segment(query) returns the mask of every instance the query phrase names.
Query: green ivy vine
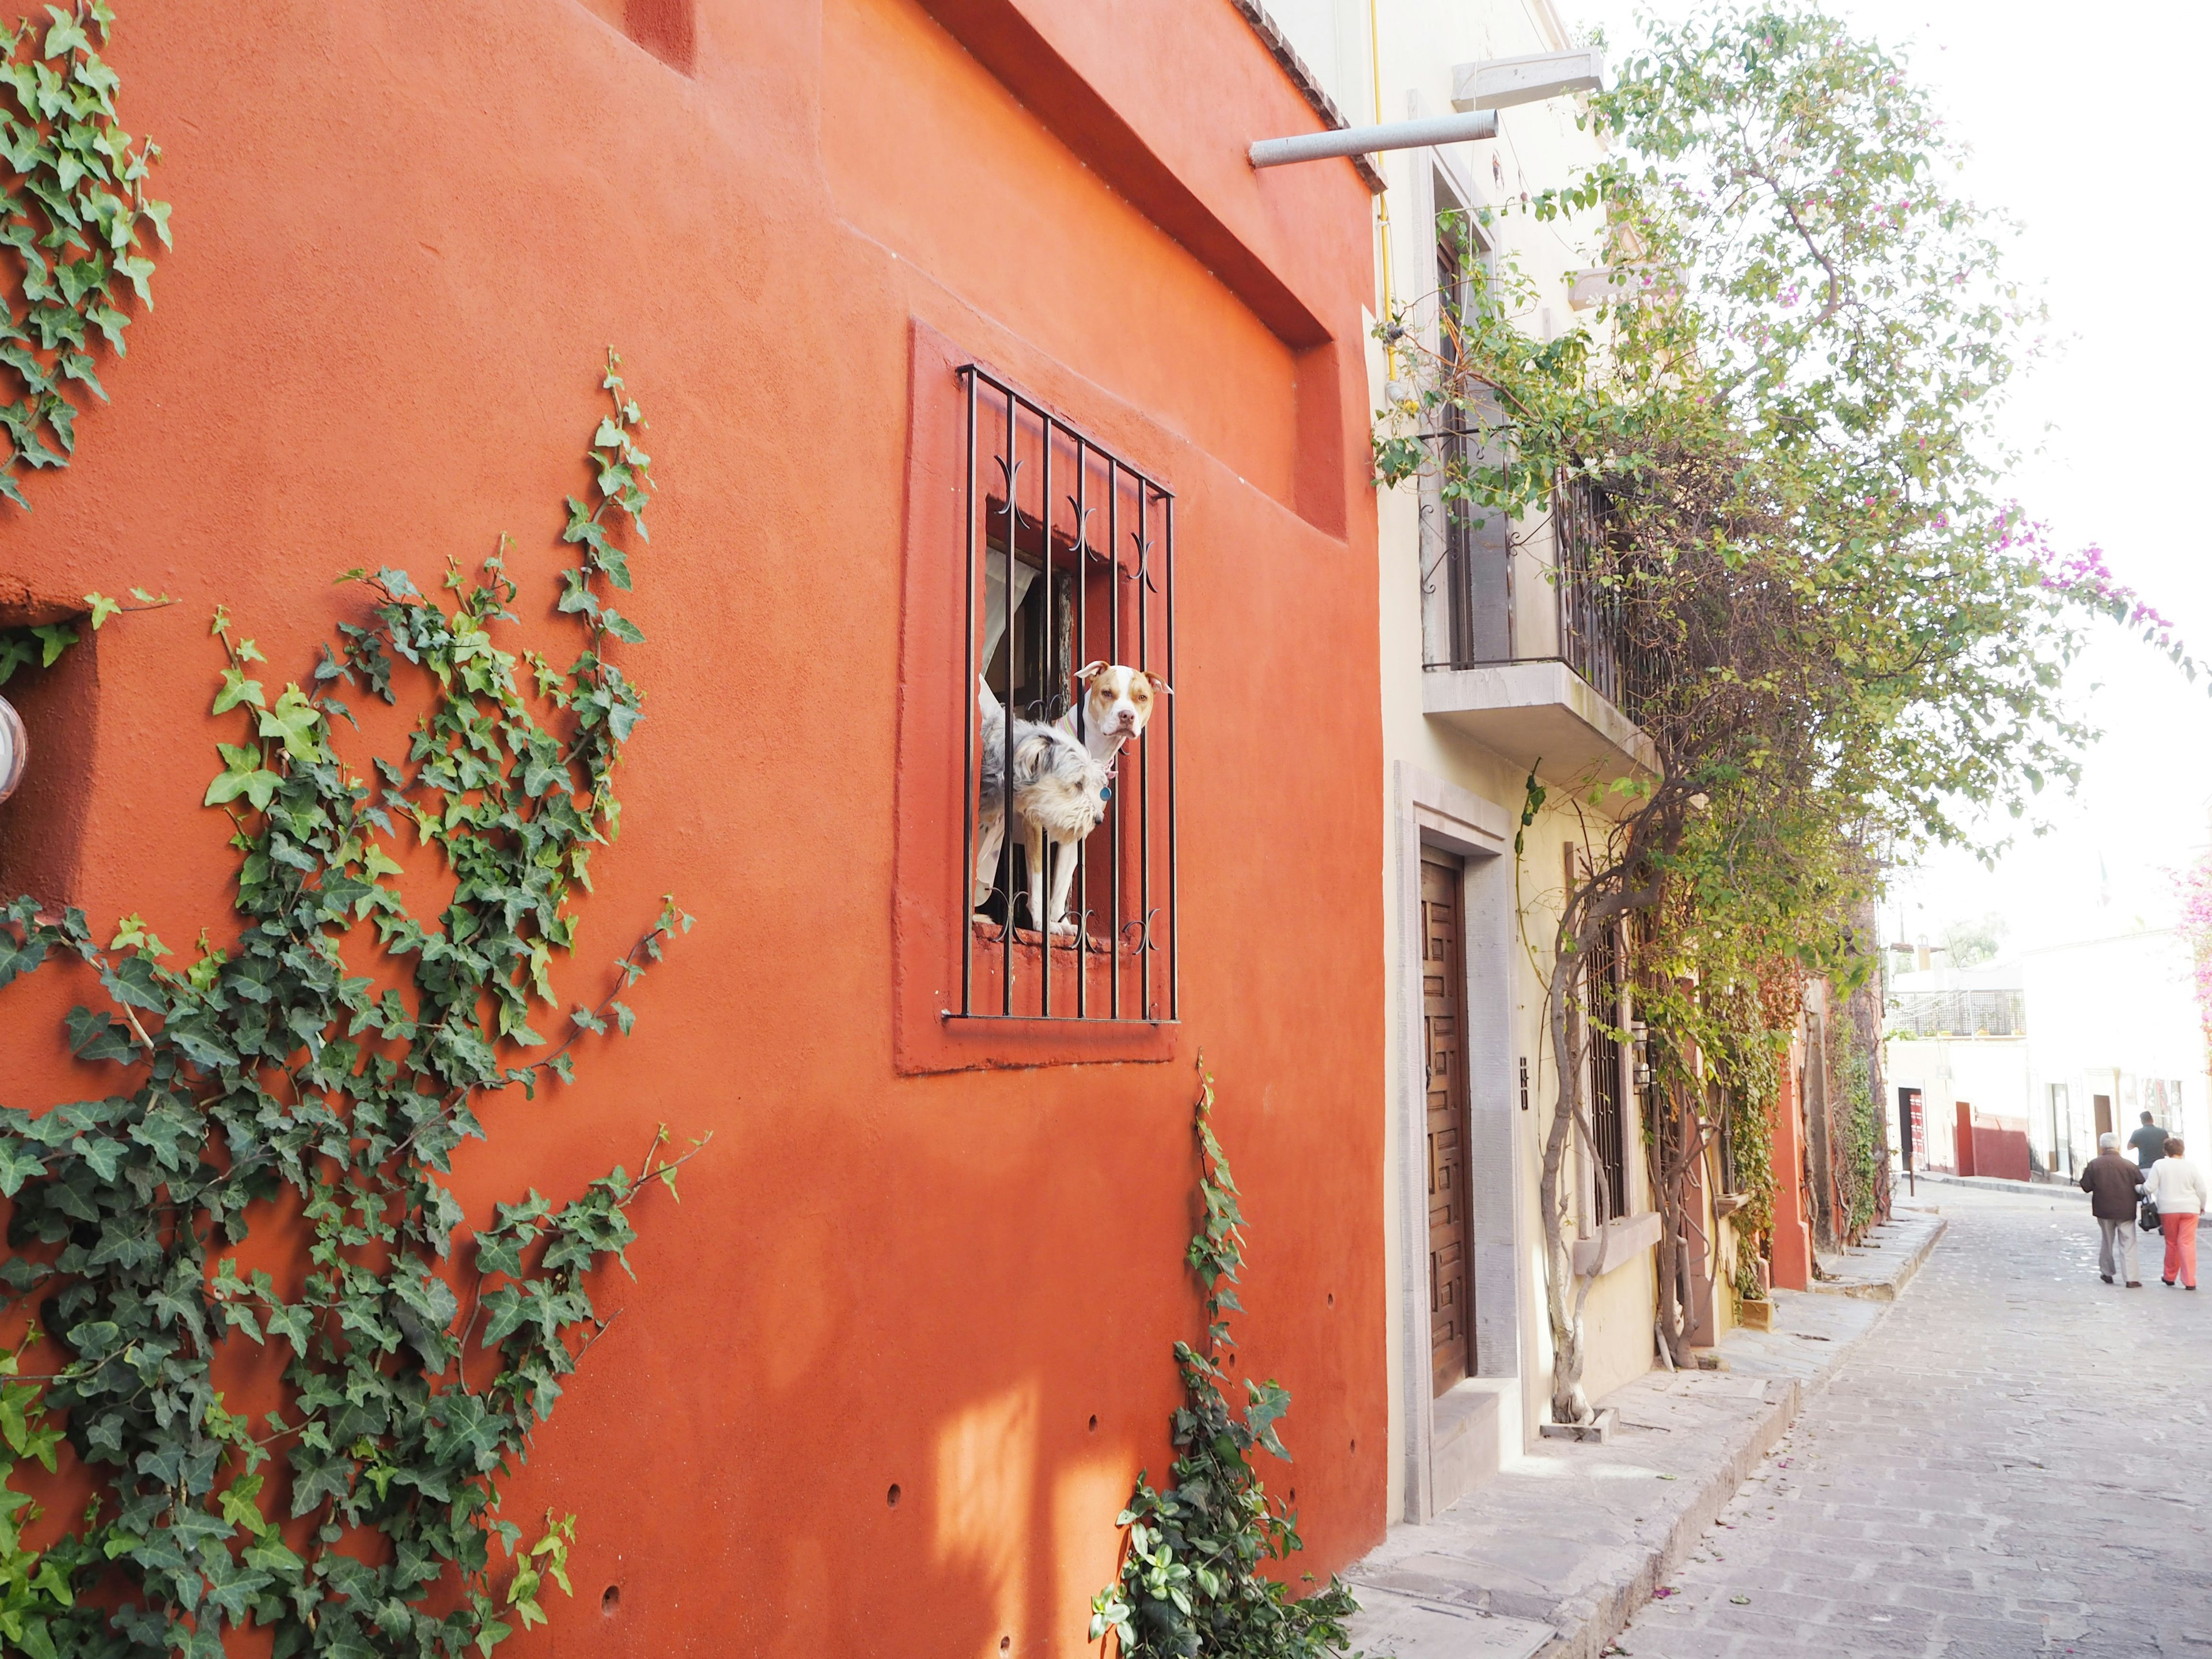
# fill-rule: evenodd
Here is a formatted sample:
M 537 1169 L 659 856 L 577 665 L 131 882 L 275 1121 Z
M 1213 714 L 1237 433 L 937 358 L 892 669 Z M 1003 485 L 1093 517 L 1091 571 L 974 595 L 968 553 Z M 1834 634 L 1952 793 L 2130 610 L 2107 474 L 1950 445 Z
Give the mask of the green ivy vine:
M 1833 1120 L 1838 1146 L 1835 1162 L 1839 1233 L 1853 1240 L 1881 1217 L 1882 1177 L 1888 1157 L 1886 1122 L 1874 1090 L 1871 1054 L 1848 1018 L 1830 1022 L 1831 1065 L 1838 1084 L 1841 1110 Z
M 79 643 L 82 637 L 72 620 L 0 629 L 0 687 L 5 687 L 18 670 L 27 667 L 51 668 L 71 647 Z M 95 592 L 83 595 L 83 620 L 95 634 L 106 622 L 118 613 L 161 608 L 176 603 L 167 593 L 157 596 L 138 586 L 130 591 L 137 604 L 126 605 Z
M 1303 1547 L 1292 1513 L 1271 1499 L 1250 1457 L 1255 1445 L 1289 1462 L 1275 1425 L 1290 1410 L 1290 1394 L 1277 1381 L 1247 1382 L 1241 1416 L 1224 1393 L 1235 1351 L 1227 1315 L 1243 1311 L 1235 1291 L 1243 1258 L 1243 1217 L 1234 1179 L 1211 1124 L 1215 1085 L 1201 1062 L 1194 1121 L 1200 1152 L 1199 1191 L 1203 1214 L 1186 1255 L 1204 1291 L 1208 1333 L 1204 1352 L 1179 1340 L 1173 1350 L 1188 1400 L 1171 1418 L 1173 1485 L 1156 1491 L 1144 1472 L 1116 1524 L 1129 1529 L 1120 1579 L 1093 1598 L 1091 1639 L 1115 1632 L 1125 1659 L 1184 1659 L 1206 1653 L 1245 1659 L 1316 1659 L 1347 1650 L 1350 1638 L 1343 1622 L 1358 1610 L 1352 1592 L 1333 1577 L 1328 1588 L 1294 1600 L 1285 1585 L 1262 1575 L 1262 1562 L 1285 1560 Z
M 95 333 L 121 356 L 129 321 L 119 285 L 126 283 L 140 304 L 151 309 L 152 244 L 140 240 L 148 229 L 164 248 L 170 246 L 169 204 L 149 197 L 145 181 L 160 148 L 149 140 L 136 145 L 116 116 L 118 77 L 95 49 L 109 41 L 114 15 L 104 0 L 76 0 L 73 5 L 47 4 L 46 21 L 26 19 L 0 33 L 0 149 L 15 179 L 0 198 L 0 244 L 13 251 L 21 269 L 12 292 L 0 293 L 0 359 L 20 383 L 20 395 L 0 404 L 9 449 L 0 461 L 0 495 L 28 508 L 15 475 L 19 465 L 37 469 L 64 466 L 74 450 L 77 407 L 64 387 L 72 381 L 106 400 L 91 353 Z
M 519 592 L 495 554 L 473 579 L 449 568 L 441 604 L 394 568 L 368 576 L 366 619 L 342 625 L 308 680 L 273 692 L 253 672 L 264 656 L 218 610 L 213 628 L 228 659 L 213 709 L 240 724 L 205 800 L 230 816 L 238 859 L 235 938 L 175 955 L 134 915 L 103 941 L 78 909 L 58 915 L 28 896 L 0 909 L 0 985 L 57 961 L 97 977 L 106 1001 L 68 1014 L 70 1047 L 115 1079 L 106 1097 L 0 1111 L 0 1192 L 13 1201 L 0 1293 L 33 1316 L 0 1376 L 0 1638 L 35 1659 L 218 1659 L 228 1629 L 269 1631 L 275 1657 L 483 1655 L 517 1626 L 543 1621 L 545 1582 L 562 1585 L 573 1516 L 524 1531 L 499 1494 L 603 1320 L 590 1277 L 635 1237 L 629 1212 L 656 1177 L 674 1192 L 678 1166 L 661 1130 L 634 1176 L 619 1166 L 563 1202 L 528 1192 L 470 1235 L 449 1178 L 454 1152 L 486 1133 L 483 1102 L 571 1075 L 578 1037 L 633 1024 L 620 994 L 690 920 L 673 906 L 617 962 L 608 997 L 560 1017 L 549 970 L 577 942 L 576 890 L 619 822 L 613 774 L 642 701 L 609 646 L 643 637 L 607 600 L 632 585 L 624 539 L 644 540 L 648 459 L 635 442 L 641 420 L 610 353 L 611 410 L 593 434 L 594 501 L 569 501 L 564 539 L 580 550 L 558 601 L 585 635 L 566 669 L 501 642 Z M 425 702 L 405 755 L 357 772 L 338 732 L 348 685 L 392 702 L 418 691 Z M 23 1542 L 38 1506 L 22 1485 L 67 1455 L 94 1478 L 96 1496 L 61 1539 L 41 1551 Z M 216 1357 L 242 1343 L 265 1349 L 283 1376 L 258 1419 L 216 1385 Z M 413 914 L 401 878 L 409 851 L 423 878 L 441 860 L 452 893 L 434 919 Z

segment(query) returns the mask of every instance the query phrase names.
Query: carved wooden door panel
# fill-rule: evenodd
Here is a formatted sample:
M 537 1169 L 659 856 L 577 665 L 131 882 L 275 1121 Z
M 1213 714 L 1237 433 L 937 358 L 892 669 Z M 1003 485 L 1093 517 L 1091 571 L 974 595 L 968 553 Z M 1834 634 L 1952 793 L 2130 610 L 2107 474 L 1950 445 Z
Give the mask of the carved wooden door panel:
M 1463 1002 L 1464 969 L 1460 866 L 1425 854 L 1422 867 L 1424 1027 L 1427 1074 L 1426 1127 L 1433 1394 L 1440 1395 L 1472 1373 L 1473 1305 L 1466 1163 L 1468 1093 Z

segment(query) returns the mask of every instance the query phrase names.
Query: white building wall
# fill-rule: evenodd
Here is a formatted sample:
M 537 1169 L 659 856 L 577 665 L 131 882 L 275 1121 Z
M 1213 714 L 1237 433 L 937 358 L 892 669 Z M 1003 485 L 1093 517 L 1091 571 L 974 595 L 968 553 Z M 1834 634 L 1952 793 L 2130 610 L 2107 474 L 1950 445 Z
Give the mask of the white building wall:
M 1545 988 L 1531 958 L 1548 963 L 1572 818 L 1554 802 L 1527 830 L 1517 861 L 1511 844 L 1523 804 L 1526 771 L 1423 712 L 1424 507 L 1416 485 L 1379 497 L 1383 721 L 1393 855 L 1384 873 L 1388 981 L 1395 1053 L 1389 1100 L 1385 1224 L 1389 1230 L 1390 1515 L 1421 1514 L 1426 1360 L 1415 1351 L 1425 1288 L 1425 1217 L 1420 1123 L 1418 862 L 1420 842 L 1469 850 L 1468 938 L 1470 1041 L 1477 1137 L 1472 1164 L 1474 1223 L 1492 1242 L 1478 1256 L 1477 1317 L 1486 1383 L 1499 1390 L 1500 1455 L 1517 1454 L 1545 1413 L 1551 1364 L 1538 1205 L 1542 1139 L 1556 1095 L 1555 1070 L 1540 1017 Z M 1372 50 L 1368 0 L 1270 0 L 1269 11 L 1353 124 L 1449 112 L 1455 64 L 1564 49 L 1572 42 L 1547 0 L 1375 0 Z M 1571 183 L 1600 150 L 1576 125 L 1577 102 L 1564 98 L 1504 111 L 1499 139 L 1386 154 L 1376 158 L 1390 187 L 1379 204 L 1376 315 L 1406 307 L 1432 337 L 1437 176 L 1471 210 L 1516 207 L 1522 195 Z M 1593 1283 L 1584 1312 L 1589 1349 L 1584 1387 L 1595 1399 L 1654 1363 L 1655 1288 L 1648 1249 Z M 1540 289 L 1521 325 L 1542 338 L 1571 326 L 1567 274 L 1590 264 L 1590 250 L 1570 226 L 1502 211 L 1487 233 L 1498 251 Z M 1642 1137 L 1632 1119 L 1628 1129 L 1629 1209 L 1650 1209 Z M 1371 406 L 1381 408 L 1392 369 L 1381 344 L 1370 342 Z M 1550 605 L 1549 585 L 1516 576 L 1516 611 Z M 1520 1108 L 1520 1066 L 1529 1074 L 1529 1109 Z M 1390 284 L 1385 295 L 1380 266 L 1386 242 Z
M 2030 1055 L 2031 1137 L 2039 1149 L 2053 1138 L 2052 1089 L 2062 1088 L 2070 1109 L 2075 1158 L 2081 1161 L 2094 1153 L 2094 1098 L 2101 1094 L 2110 1101 L 2112 1127 L 2124 1139 L 2146 1109 L 2191 1143 L 2192 1155 L 2212 1155 L 2212 1101 L 2208 1103 L 2205 1040 L 2194 1000 L 2189 947 L 2176 929 L 2145 929 L 2033 950 L 2023 956 Z

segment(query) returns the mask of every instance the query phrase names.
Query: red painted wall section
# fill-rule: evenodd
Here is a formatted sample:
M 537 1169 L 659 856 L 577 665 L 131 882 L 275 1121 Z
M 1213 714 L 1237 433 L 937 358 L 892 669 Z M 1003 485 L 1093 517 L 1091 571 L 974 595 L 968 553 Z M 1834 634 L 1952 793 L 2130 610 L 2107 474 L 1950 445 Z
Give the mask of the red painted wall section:
M 644 1206 L 635 1279 L 603 1286 L 621 1318 L 592 1352 L 512 1491 L 512 1512 L 577 1511 L 576 1598 L 515 1655 L 1074 1654 L 1118 1550 L 1114 1516 L 1139 1467 L 1165 1474 L 1174 1340 L 1200 1334 L 1182 1249 L 1193 1224 L 1192 1063 L 1203 1047 L 1251 1226 L 1242 1365 L 1292 1388 L 1287 1467 L 1314 1572 L 1344 1565 L 1383 1531 L 1381 776 L 1373 512 L 1366 480 L 1360 305 L 1371 296 L 1370 198 L 1346 164 L 1251 175 L 1243 146 L 1315 119 L 1231 7 L 1201 1 L 698 0 L 684 73 L 635 41 L 610 0 L 254 7 L 140 0 L 125 9 L 113 52 L 128 125 L 160 139 L 178 244 L 64 474 L 31 481 L 34 513 L 0 521 L 0 574 L 75 592 L 166 587 L 181 605 L 111 623 L 34 726 L 42 781 L 0 811 L 0 872 L 58 887 L 101 924 L 132 910 L 173 943 L 228 924 L 226 822 L 197 805 L 231 725 L 205 716 L 219 666 L 205 619 L 225 603 L 282 684 L 361 602 L 330 584 L 347 567 L 476 561 L 512 532 L 524 645 L 568 648 L 552 605 L 562 495 L 581 491 L 602 350 L 622 349 L 662 485 L 634 605 L 648 712 L 623 769 L 623 836 L 597 858 L 568 994 L 587 995 L 673 889 L 699 926 L 635 992 L 636 1036 L 581 1054 L 574 1088 L 488 1106 L 491 1138 L 457 1165 L 472 1224 L 531 1186 L 558 1196 L 642 1152 L 657 1124 L 715 1139 L 674 1205 Z M 1147 459 L 1177 491 L 1184 1021 L 1154 1061 L 902 1077 L 894 1066 L 892 949 L 908 419 L 915 331 L 927 328 Z M 98 1084 L 67 1062 L 59 1025 L 78 988 L 45 975 L 0 993 L 0 1099 L 37 1106 Z M 404 742 L 404 718 L 369 714 L 358 754 Z M 35 825 L 70 822 L 66 860 Z
M 1978 1117 L 1968 1103 L 1956 1103 L 1956 1143 L 1959 1174 L 2028 1182 L 2033 1170 L 2027 1128 L 2014 1121 Z

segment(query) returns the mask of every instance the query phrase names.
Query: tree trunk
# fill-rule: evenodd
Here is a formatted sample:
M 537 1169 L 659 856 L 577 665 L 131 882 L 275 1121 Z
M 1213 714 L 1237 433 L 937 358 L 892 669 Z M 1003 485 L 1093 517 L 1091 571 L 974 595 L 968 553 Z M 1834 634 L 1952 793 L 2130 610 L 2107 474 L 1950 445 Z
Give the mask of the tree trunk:
M 1545 1231 L 1547 1309 L 1553 1349 L 1552 1407 L 1553 1420 L 1562 1423 L 1586 1423 L 1593 1414 L 1581 1382 L 1585 1358 L 1581 1315 L 1588 1286 L 1576 1283 L 1562 1181 L 1567 1152 L 1578 1126 L 1582 1109 L 1582 1076 L 1571 1009 L 1573 979 L 1587 954 L 1563 948 L 1557 957 L 1547 1002 L 1553 1048 L 1559 1075 L 1559 1097 L 1546 1142 L 1540 1190 L 1540 1206 Z M 1573 940 L 1562 938 L 1562 946 L 1571 946 Z
M 1824 995 L 1820 1006 L 1809 1014 L 1805 1081 L 1808 1161 L 1811 1176 L 1814 1242 L 1816 1248 L 1833 1251 L 1838 1245 L 1834 1196 L 1834 1141 L 1832 1131 L 1831 1104 L 1833 1094 L 1829 1063 L 1830 1012 Z

